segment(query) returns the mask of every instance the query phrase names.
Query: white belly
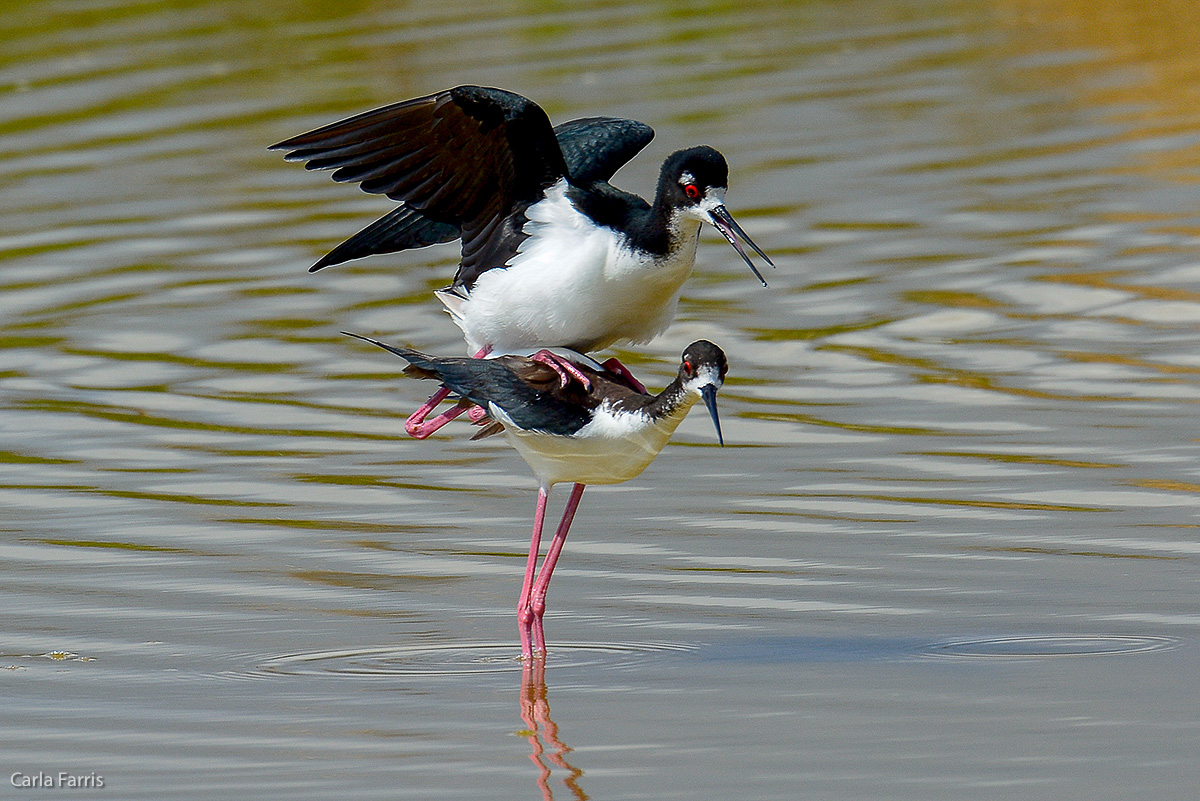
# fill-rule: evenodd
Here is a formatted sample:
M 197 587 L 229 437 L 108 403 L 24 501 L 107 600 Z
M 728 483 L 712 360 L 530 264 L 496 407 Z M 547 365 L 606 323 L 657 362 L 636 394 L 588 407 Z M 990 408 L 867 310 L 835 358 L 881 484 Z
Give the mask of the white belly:
M 645 417 L 624 416 L 620 422 L 601 414 L 575 436 L 562 436 L 526 431 L 516 428 L 502 411 L 491 404 L 490 414 L 505 425 L 505 433 L 509 441 L 531 467 L 542 486 L 549 487 L 557 483 L 606 484 L 621 483 L 640 475 L 661 451 L 686 414 L 691 404 L 684 404 L 671 415 L 652 423 Z
M 465 335 L 470 353 L 489 344 L 497 354 L 519 349 L 561 346 L 588 352 L 617 343 L 643 343 L 662 333 L 675 316 L 680 290 L 694 266 L 699 223 L 685 233 L 669 260 L 656 262 L 623 248 L 614 230 L 597 227 L 565 198 L 565 183 L 550 190 L 547 199 L 528 209 L 528 238 L 506 268 L 484 271 L 464 301 L 446 304 Z

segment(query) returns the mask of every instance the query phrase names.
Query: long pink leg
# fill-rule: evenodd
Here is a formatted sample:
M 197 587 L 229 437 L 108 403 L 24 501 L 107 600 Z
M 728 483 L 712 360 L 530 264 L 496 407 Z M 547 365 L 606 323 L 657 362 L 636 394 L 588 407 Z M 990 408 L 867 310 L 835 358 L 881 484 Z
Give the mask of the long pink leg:
M 534 584 L 530 598 L 530 610 L 533 617 L 532 624 L 533 647 L 544 654 L 546 650 L 543 626 L 543 617 L 546 606 L 546 593 L 557 561 L 562 551 L 572 521 L 585 488 L 585 484 L 575 483 L 573 487 L 561 520 Z
M 451 390 L 443 386 L 429 398 L 427 402 L 423 405 L 406 420 L 405 427 L 406 432 L 414 438 L 423 439 L 428 437 L 450 421 L 460 415 L 469 408 L 478 408 L 467 405 L 459 405 L 427 422 L 426 417 L 450 394 Z M 491 352 L 491 346 L 485 346 L 476 353 L 473 358 L 482 358 Z
M 575 365 L 565 358 L 547 349 L 543 349 L 535 353 L 530 357 L 533 361 L 537 361 L 548 365 L 558 373 L 560 380 L 560 388 L 566 388 L 572 379 L 577 381 L 587 390 L 591 390 L 591 382 Z
M 540 486 L 525 574 L 525 578 L 518 603 L 517 610 L 522 647 L 522 659 L 529 660 L 533 659 L 532 630 L 534 615 L 530 603 L 530 599 L 533 588 L 549 490 Z
M 633 389 L 644 394 L 646 393 L 646 388 L 615 356 L 603 362 L 601 366 L 624 379 Z

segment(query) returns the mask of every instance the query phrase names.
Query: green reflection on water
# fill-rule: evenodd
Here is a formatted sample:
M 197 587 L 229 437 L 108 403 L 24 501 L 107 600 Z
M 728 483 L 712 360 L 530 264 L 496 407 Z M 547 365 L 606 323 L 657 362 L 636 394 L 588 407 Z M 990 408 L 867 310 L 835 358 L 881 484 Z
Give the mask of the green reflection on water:
M 837 498 L 848 498 L 909 504 L 1034 511 L 1093 512 L 1112 512 L 1113 508 L 1070 504 L 1056 504 L 1010 501 L 967 499 L 939 498 L 864 493 L 785 493 L 780 497 Z
M 354 532 L 371 534 L 426 533 L 442 529 L 436 525 L 409 526 L 399 523 L 375 523 L 358 520 L 349 520 L 326 517 L 319 520 L 291 519 L 276 517 L 265 518 L 245 517 L 218 518 L 217 522 L 235 525 L 261 526 L 275 528 L 302 530 L 324 530 Z M 454 530 L 449 527 L 443 527 L 447 530 Z
M 1174 556 L 1155 554 L 1110 552 L 1090 550 L 1075 550 L 1028 546 L 964 546 L 963 550 L 972 551 L 1056 556 L 1093 557 L 1116 559 L 1155 560 L 1169 561 L 1182 560 L 1190 558 L 1186 556 Z
M 450 575 L 356 573 L 337 571 L 304 570 L 306 571 L 288 571 L 289 576 L 303 581 L 344 588 L 378 590 L 391 592 L 417 590 L 431 584 L 445 584 L 463 580 L 466 577 Z
M 955 308 L 977 308 L 984 309 L 1003 308 L 1009 305 L 979 294 L 966 292 L 945 290 L 910 290 L 904 294 L 905 299 L 912 302 L 933 304 Z
M 1117 463 L 1075 460 L 1027 454 L 951 451 L 922 451 L 910 455 L 961 458 L 972 458 L 1004 463 L 1032 464 L 1073 468 L 1095 469 L 1100 468 L 1113 468 L 1123 466 Z
M 206 555 L 193 549 L 122 542 L 83 540 L 69 540 L 42 538 L 34 538 L 33 541 L 48 545 L 81 548 L 113 549 L 144 552 L 153 552 L 195 555 Z
M 759 341 L 803 341 L 820 339 L 840 334 L 874 329 L 895 322 L 897 318 L 887 317 L 870 319 L 865 321 L 810 328 L 765 328 L 745 327 L 746 331 L 755 334 L 755 339 Z
M 381 487 L 396 489 L 411 489 L 425 491 L 489 494 L 493 491 L 485 488 L 462 486 L 451 486 L 420 482 L 405 482 L 378 475 L 356 473 L 331 475 L 327 474 L 299 474 L 291 476 L 296 481 L 336 486 L 358 486 Z M 441 464 L 441 461 L 432 461 L 424 464 Z
M 291 428 L 271 428 L 225 424 L 207 423 L 162 416 L 139 410 L 133 410 L 80 401 L 72 401 L 56 399 L 28 399 L 15 404 L 22 408 L 60 413 L 74 414 L 117 422 L 134 423 L 141 425 L 197 431 L 293 437 L 314 437 L 392 442 L 405 439 L 407 437 L 332 429 L 322 430 Z
M 836 428 L 844 430 L 888 434 L 942 436 L 964 436 L 963 431 L 948 431 L 916 426 L 899 426 L 879 424 L 851 423 L 820 418 L 810 414 L 773 412 L 763 412 L 747 411 L 740 414 L 739 417 Z
M 82 460 L 75 459 L 53 458 L 34 456 L 8 451 L 0 451 L 0 464 L 36 464 L 40 465 L 69 464 L 79 464 Z

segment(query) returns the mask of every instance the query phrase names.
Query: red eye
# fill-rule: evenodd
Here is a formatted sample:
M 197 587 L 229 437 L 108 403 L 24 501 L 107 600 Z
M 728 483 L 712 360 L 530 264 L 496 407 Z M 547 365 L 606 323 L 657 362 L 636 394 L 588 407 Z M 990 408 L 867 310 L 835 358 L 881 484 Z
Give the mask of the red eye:
M 685 372 L 690 375 L 693 373 L 693 366 L 689 360 L 684 360 L 683 365 Z
M 698 199 L 701 195 L 700 189 L 694 184 L 688 184 L 684 186 L 684 191 L 687 196 L 692 199 Z

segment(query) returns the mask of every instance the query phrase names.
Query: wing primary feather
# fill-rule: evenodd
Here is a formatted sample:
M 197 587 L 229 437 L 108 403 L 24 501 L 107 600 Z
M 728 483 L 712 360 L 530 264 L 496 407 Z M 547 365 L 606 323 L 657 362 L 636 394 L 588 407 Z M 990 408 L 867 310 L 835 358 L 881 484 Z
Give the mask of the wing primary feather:
M 308 170 L 331 170 L 334 181 L 359 184 L 362 190 L 401 201 L 406 212 L 395 210 L 328 253 L 312 270 L 351 259 L 463 238 L 462 258 L 455 284 L 470 288 L 482 272 L 506 265 L 524 238 L 525 209 L 545 196 L 546 189 L 565 176 L 574 185 L 604 190 L 613 174 L 651 141 L 654 130 L 638 121 L 608 117 L 590 117 L 572 120 L 553 129 L 543 108 L 513 92 L 478 86 L 461 86 L 367 111 L 271 145 L 271 149 L 287 150 L 286 161 L 303 161 Z M 410 217 L 413 222 L 400 226 L 393 214 Z

